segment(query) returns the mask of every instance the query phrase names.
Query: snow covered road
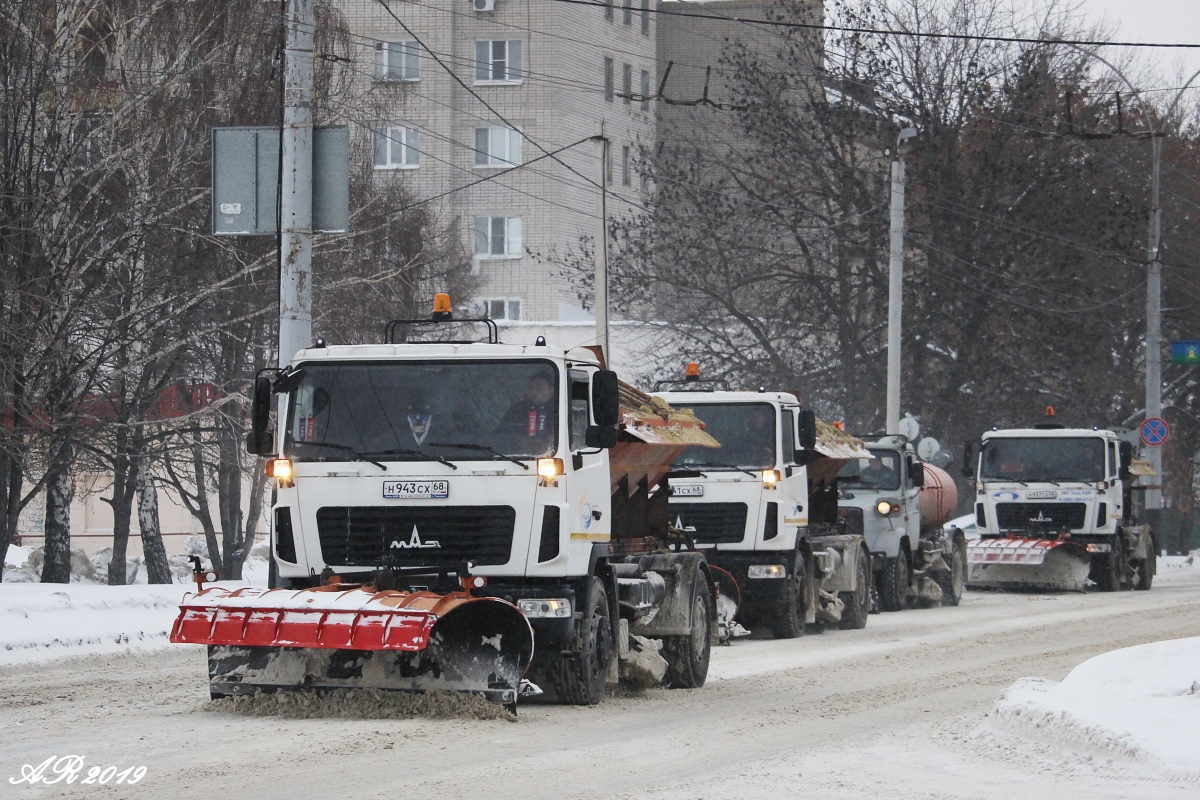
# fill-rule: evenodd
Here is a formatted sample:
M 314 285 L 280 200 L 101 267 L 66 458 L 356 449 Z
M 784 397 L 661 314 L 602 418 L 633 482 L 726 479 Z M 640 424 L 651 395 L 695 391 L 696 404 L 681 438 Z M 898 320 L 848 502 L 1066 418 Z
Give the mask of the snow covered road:
M 5 699 L 0 705 L 0 797 L 341 798 L 374 796 L 514 798 L 761 798 L 765 797 L 892 798 L 1184 798 L 1200 793 L 1200 780 L 1186 772 L 1170 774 L 1102 748 L 1051 746 L 997 718 L 997 699 L 1013 686 L 1009 706 L 1025 697 L 1013 684 L 1028 676 L 1061 682 L 1075 666 L 1101 653 L 1145 643 L 1200 636 L 1200 570 L 1194 569 L 1161 579 L 1149 593 L 1034 595 L 968 592 L 961 607 L 874 615 L 863 632 L 830 632 L 796 641 L 744 641 L 716 650 L 708 685 L 697 691 L 650 691 L 636 697 L 609 697 L 596 709 L 523 704 L 519 721 L 469 718 L 298 719 L 215 710 L 207 699 L 203 649 L 183 646 L 0 666 Z M 146 767 L 146 777 L 133 787 L 9 784 L 27 766 L 70 753 L 85 756 L 87 766 Z

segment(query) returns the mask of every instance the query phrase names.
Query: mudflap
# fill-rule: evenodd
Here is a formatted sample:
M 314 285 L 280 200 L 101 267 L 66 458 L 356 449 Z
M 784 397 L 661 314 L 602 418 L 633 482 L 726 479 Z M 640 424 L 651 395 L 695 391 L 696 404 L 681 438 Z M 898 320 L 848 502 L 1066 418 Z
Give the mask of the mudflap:
M 1090 570 L 1091 559 L 1085 547 L 1075 542 L 1056 540 L 999 538 L 975 540 L 969 543 L 967 585 L 972 588 L 988 588 L 1053 591 L 1084 591 Z
M 477 694 L 515 709 L 524 674 L 533 656 L 533 632 L 527 620 L 514 605 L 494 598 L 472 598 L 462 593 L 442 596 L 425 593 L 373 593 L 360 591 L 358 596 L 309 590 L 273 597 L 271 592 L 239 597 L 217 595 L 198 605 L 202 594 L 185 602 L 171 640 L 209 645 L 210 693 L 215 697 L 287 690 L 366 689 L 416 692 L 449 691 Z

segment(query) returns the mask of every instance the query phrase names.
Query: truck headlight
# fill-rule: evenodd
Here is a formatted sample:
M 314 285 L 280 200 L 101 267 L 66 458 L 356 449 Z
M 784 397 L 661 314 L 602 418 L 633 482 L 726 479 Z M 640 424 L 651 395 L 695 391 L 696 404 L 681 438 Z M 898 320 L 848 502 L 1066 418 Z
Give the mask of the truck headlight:
M 770 469 L 772 470 L 763 470 L 761 474 L 762 481 L 765 488 L 775 488 L 779 483 L 781 479 L 781 475 L 779 470 Z
M 890 500 L 879 500 L 875 507 L 876 512 L 881 516 L 887 516 L 893 513 L 898 512 L 900 507 L 898 503 Z
M 560 458 L 540 458 L 537 462 L 537 473 L 539 477 L 545 481 L 551 481 L 563 474 L 563 460 Z
M 786 577 L 786 568 L 782 565 L 749 565 L 746 576 L 750 579 L 778 579 Z
M 292 462 L 289 459 L 283 458 L 268 460 L 266 464 L 266 473 L 268 477 L 278 480 L 285 485 L 292 480 L 294 475 Z
M 1108 553 L 1112 552 L 1112 545 L 1105 543 L 1089 543 L 1086 550 L 1090 553 Z
M 531 598 L 518 600 L 517 605 L 520 611 L 528 618 L 569 618 L 572 614 L 570 599 L 565 598 Z

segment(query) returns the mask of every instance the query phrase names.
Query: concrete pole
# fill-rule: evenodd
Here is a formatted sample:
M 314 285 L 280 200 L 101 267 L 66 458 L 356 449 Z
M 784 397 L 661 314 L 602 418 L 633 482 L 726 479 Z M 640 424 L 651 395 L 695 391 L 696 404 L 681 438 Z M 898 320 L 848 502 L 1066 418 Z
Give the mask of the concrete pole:
M 605 122 L 599 122 L 595 139 L 599 165 L 599 191 L 596 195 L 595 207 L 594 260 L 594 299 L 596 326 L 596 340 L 602 349 L 607 368 L 612 369 L 609 330 L 609 311 L 608 288 L 606 216 L 607 173 L 609 140 L 605 137 Z
M 1147 323 L 1146 346 L 1145 403 L 1147 417 L 1162 417 L 1162 352 L 1161 335 L 1162 313 L 1161 295 L 1162 287 L 1160 186 L 1162 139 L 1152 135 L 1152 170 L 1151 203 L 1147 256 Z M 1162 508 L 1162 446 L 1147 447 L 1150 465 L 1155 474 L 1149 481 L 1145 494 L 1145 509 L 1153 513 Z
M 311 345 L 312 174 L 313 100 L 313 49 L 315 18 L 313 0 L 288 0 L 285 20 L 286 30 L 284 85 L 280 211 L 281 215 L 280 268 L 279 366 L 287 366 L 297 351 Z
M 900 408 L 901 341 L 903 270 L 905 170 L 901 156 L 898 152 L 891 165 L 889 289 L 887 357 L 886 434 L 899 434 Z

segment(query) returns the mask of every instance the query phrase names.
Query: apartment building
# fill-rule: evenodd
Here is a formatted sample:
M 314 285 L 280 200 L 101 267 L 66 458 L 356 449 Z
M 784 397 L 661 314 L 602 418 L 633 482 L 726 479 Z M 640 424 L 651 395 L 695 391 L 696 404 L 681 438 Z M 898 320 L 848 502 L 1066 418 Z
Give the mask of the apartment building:
M 596 230 L 598 185 L 602 177 L 599 145 L 590 139 L 602 129 L 609 141 L 606 173 L 608 214 L 621 213 L 642 197 L 632 163 L 636 144 L 654 138 L 655 108 L 637 96 L 649 93 L 656 79 L 656 20 L 648 0 L 612 0 L 611 4 L 585 5 L 545 0 L 420 0 L 390 3 L 387 9 L 376 0 L 340 0 L 338 5 L 350 24 L 360 73 L 374 85 L 403 83 L 394 103 L 371 119 L 376 179 L 404 181 L 419 198 L 440 195 L 441 211 L 461 232 L 479 282 L 477 310 L 499 320 L 591 321 L 559 263 L 581 254 L 581 242 L 590 242 Z

